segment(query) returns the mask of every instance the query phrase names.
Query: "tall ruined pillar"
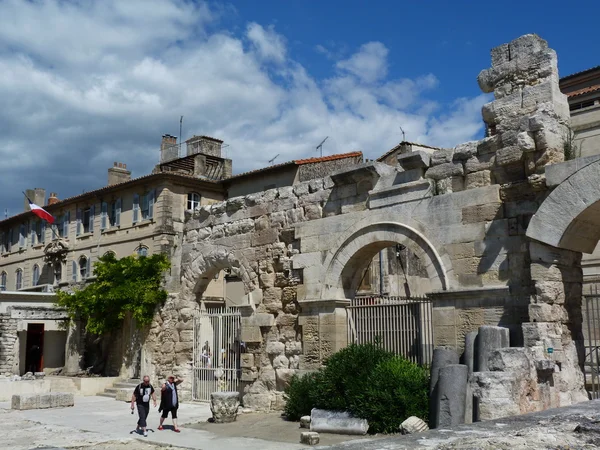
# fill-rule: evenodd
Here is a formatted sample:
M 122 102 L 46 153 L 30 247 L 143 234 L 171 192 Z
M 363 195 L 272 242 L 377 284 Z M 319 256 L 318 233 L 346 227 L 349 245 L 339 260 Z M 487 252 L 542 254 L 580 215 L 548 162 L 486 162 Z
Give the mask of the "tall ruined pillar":
M 564 140 L 567 133 L 570 116 L 567 98 L 560 92 L 556 52 L 548 47 L 547 42 L 536 35 L 526 35 L 492 50 L 492 67 L 481 72 L 478 79 L 481 89 L 488 93 L 493 92 L 495 100 L 484 106 L 482 111 L 489 135 L 484 140 L 494 157 L 490 165 L 492 181 L 501 185 L 501 194 L 509 224 L 509 231 L 523 236 L 531 218 L 547 194 L 544 174 L 546 166 L 564 161 Z M 519 267 L 511 267 L 512 273 L 521 273 L 520 284 L 511 279 L 511 290 L 529 298 L 529 323 L 523 323 L 523 342 L 536 376 L 530 399 L 538 403 L 533 409 L 544 409 L 551 406 L 562 406 L 587 399 L 582 372 L 581 289 L 581 254 L 547 246 L 532 240 L 523 239 L 528 250 L 523 261 L 515 261 Z

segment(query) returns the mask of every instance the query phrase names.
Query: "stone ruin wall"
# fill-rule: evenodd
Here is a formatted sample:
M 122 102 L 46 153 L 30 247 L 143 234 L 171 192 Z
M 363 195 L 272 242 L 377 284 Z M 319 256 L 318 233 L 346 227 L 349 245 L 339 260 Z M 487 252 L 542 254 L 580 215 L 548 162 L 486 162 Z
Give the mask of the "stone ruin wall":
M 18 368 L 19 364 L 18 334 L 17 333 L 17 320 L 12 318 L 11 317 L 10 313 L 6 314 L 0 314 L 0 375 L 13 375 Z
M 525 412 L 584 400 L 581 343 L 581 254 L 549 247 L 525 237 L 528 221 L 548 194 L 544 178 L 545 165 L 563 161 L 563 138 L 570 115 L 566 98 L 559 90 L 556 53 L 538 36 L 528 35 L 492 50 L 492 68 L 480 72 L 479 83 L 484 92 L 494 92 L 494 100 L 483 107 L 488 137 L 434 153 L 415 166 L 403 163 L 390 174 L 378 163 L 364 163 L 378 172 L 379 181 L 359 180 L 337 182 L 330 176 L 232 199 L 206 207 L 188 217 L 181 252 L 182 281 L 180 294 L 170 296 L 164 308 L 157 314 L 146 341 L 142 370 L 162 376 L 175 371 L 187 377 L 181 393 L 190 396 L 194 312 L 198 310 L 203 278 L 228 267 L 244 281 L 250 306 L 243 312 L 242 337 L 249 351 L 242 358 L 243 403 L 257 411 L 283 408 L 282 391 L 295 371 L 317 367 L 326 357 L 344 345 L 343 339 L 325 337 L 345 332 L 345 316 L 327 314 L 323 323 L 315 321 L 311 306 L 298 301 L 317 297 L 329 268 L 314 263 L 329 250 L 318 246 L 334 235 L 339 225 L 386 217 L 413 225 L 433 242 L 448 270 L 448 288 L 431 296 L 434 302 L 435 342 L 462 349 L 465 335 L 483 325 L 510 325 L 512 345 L 525 345 L 474 378 L 475 390 L 484 403 L 503 395 Z M 297 237 L 299 227 L 315 222 L 314 238 L 305 232 Z M 315 259 L 309 272 L 299 261 L 311 257 Z M 527 378 L 525 383 L 514 382 L 517 373 Z

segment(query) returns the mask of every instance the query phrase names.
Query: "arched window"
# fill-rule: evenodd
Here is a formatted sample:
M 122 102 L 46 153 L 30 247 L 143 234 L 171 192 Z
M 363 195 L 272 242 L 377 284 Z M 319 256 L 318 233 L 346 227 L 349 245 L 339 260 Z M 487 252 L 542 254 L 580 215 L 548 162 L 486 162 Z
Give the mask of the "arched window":
M 104 253 L 103 257 L 106 257 L 111 256 L 115 258 L 116 258 L 116 253 L 113 251 L 108 251 Z
M 6 290 L 7 274 L 7 273 L 3 271 L 0 275 L 0 291 L 4 291 Z
M 192 193 L 188 193 L 187 200 L 187 210 L 195 210 L 200 207 L 200 198 L 201 200 L 200 194 L 193 192 Z
M 85 256 L 81 256 L 79 259 L 79 264 L 80 280 L 82 281 L 86 279 L 89 276 L 88 271 L 89 267 L 88 266 L 88 258 Z
M 32 282 L 32 286 L 37 286 L 39 281 L 40 273 L 40 269 L 38 265 L 36 263 L 33 268 L 33 275 Z
M 144 246 L 139 246 L 137 250 L 137 255 L 141 257 L 144 256 L 145 258 L 148 254 L 148 248 Z
M 16 274 L 16 282 L 15 286 L 16 290 L 20 290 L 22 287 L 23 272 L 22 269 L 17 269 Z

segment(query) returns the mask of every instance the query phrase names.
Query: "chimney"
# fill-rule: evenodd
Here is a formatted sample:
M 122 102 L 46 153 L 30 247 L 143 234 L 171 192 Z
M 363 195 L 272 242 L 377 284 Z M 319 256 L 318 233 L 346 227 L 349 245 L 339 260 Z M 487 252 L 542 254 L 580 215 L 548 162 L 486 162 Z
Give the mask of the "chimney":
M 207 136 L 194 136 L 185 142 L 187 147 L 186 151 L 187 155 L 199 154 L 203 154 L 209 156 L 222 157 L 222 147 L 223 141 L 218 139 Z
M 168 134 L 162 135 L 161 149 L 160 162 L 161 164 L 179 158 L 179 147 L 177 144 L 177 138 Z
M 126 165 L 122 163 L 114 162 L 114 166 L 108 169 L 108 186 L 109 186 L 125 182 L 131 180 L 131 171 L 127 170 Z
M 59 202 L 60 201 L 57 197 L 57 193 L 52 192 L 49 197 L 48 199 L 47 206 L 52 205 Z
M 27 189 L 25 192 L 26 196 L 34 203 L 39 206 L 43 206 L 45 203 L 45 195 L 46 197 L 45 189 L 41 188 L 36 188 L 32 189 Z M 28 200 L 24 198 L 24 211 L 30 211 Z

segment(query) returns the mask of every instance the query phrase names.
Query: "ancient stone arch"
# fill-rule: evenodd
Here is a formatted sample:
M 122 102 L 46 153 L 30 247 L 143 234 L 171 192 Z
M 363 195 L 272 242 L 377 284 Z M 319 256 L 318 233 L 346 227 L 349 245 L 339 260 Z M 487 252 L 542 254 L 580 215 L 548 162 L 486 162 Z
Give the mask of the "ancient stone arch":
M 449 288 L 450 284 L 446 266 L 440 255 L 431 242 L 419 231 L 402 223 L 390 221 L 383 221 L 365 224 L 364 221 L 351 228 L 333 247 L 328 253 L 323 266 L 326 270 L 326 276 L 321 295 L 321 299 L 352 298 L 361 279 L 355 275 L 366 267 L 377 252 L 395 244 L 402 244 L 416 254 L 426 265 L 428 275 L 435 290 L 445 290 Z
M 600 184 L 593 180 L 600 180 L 600 161 L 586 162 L 577 160 L 560 165 L 567 171 L 572 173 L 564 178 L 543 202 L 530 221 L 527 231 L 527 236 L 536 240 L 555 247 L 585 253 L 593 253 L 600 237 Z M 556 176 L 550 171 L 548 178 L 551 184 L 555 178 L 562 178 L 559 172 L 555 170 Z

